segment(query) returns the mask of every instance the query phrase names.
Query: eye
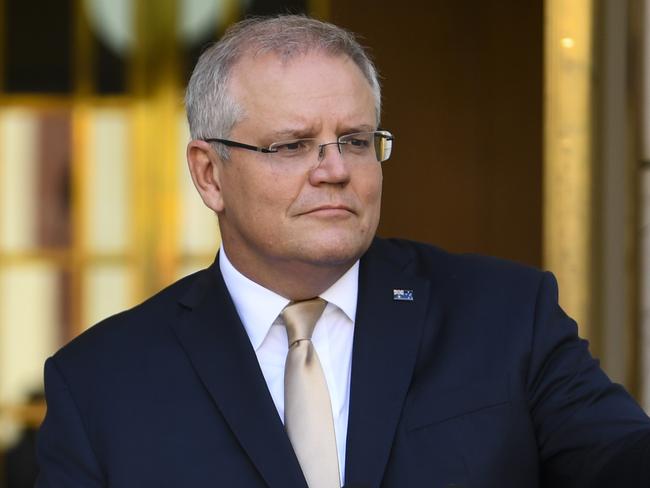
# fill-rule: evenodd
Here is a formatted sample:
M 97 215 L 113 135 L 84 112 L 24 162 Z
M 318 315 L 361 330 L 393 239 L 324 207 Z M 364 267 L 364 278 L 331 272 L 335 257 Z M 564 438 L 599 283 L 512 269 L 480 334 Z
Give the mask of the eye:
M 294 142 L 286 143 L 278 147 L 280 148 L 277 149 L 284 151 L 295 151 L 300 150 L 300 149 L 303 145 L 304 144 L 300 141 L 296 141 Z
M 299 139 L 294 141 L 280 142 L 273 144 L 274 149 L 277 149 L 278 152 L 292 152 L 301 151 L 308 147 L 307 141 L 301 140 L 303 139 Z
M 369 141 L 366 139 L 356 137 L 354 138 L 348 139 L 347 142 L 352 145 L 360 148 L 364 148 L 369 147 Z
M 373 134 L 371 133 L 355 133 L 347 135 L 341 137 L 339 142 L 346 144 L 347 148 L 349 152 L 361 154 L 365 152 L 371 147 Z
M 312 145 L 312 141 L 307 139 L 296 140 L 276 143 L 270 147 L 275 150 L 277 154 L 285 157 L 290 156 L 301 155 L 306 153 L 310 151 Z

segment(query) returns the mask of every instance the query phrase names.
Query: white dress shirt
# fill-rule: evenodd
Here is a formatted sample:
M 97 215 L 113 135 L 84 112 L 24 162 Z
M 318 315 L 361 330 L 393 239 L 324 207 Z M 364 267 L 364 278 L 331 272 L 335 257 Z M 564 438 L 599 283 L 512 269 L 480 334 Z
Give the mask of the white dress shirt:
M 359 265 L 358 260 L 342 277 L 320 296 L 328 303 L 313 332 L 312 341 L 321 363 L 328 386 L 332 409 L 342 485 L 344 479 L 346 443 L 349 406 L 352 346 L 357 302 Z M 219 253 L 219 266 L 226 285 L 255 352 L 267 385 L 280 417 L 284 423 L 284 370 L 288 346 L 287 333 L 279 314 L 290 301 L 245 277 L 231 264 L 222 246 Z

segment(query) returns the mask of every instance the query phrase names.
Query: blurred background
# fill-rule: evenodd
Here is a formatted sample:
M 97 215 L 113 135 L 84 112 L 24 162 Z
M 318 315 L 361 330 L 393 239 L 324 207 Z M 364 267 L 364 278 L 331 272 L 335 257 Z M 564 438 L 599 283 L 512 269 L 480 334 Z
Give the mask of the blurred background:
M 211 263 L 220 240 L 216 219 L 199 201 L 185 167 L 184 149 L 189 139 L 182 104 L 183 90 L 195 60 L 206 44 L 218 38 L 229 24 L 247 15 L 305 12 L 354 30 L 369 48 L 383 78 L 384 99 L 383 126 L 397 135 L 394 156 L 384 167 L 385 186 L 380 234 L 426 241 L 454 251 L 496 255 L 553 271 L 560 281 L 560 303 L 575 319 L 612 379 L 625 385 L 648 410 L 650 406 L 650 0 L 415 0 L 400 5 L 384 0 L 0 0 L 0 488 L 32 487 L 35 470 L 33 453 L 34 433 L 43 416 L 42 368 L 45 358 L 95 322 L 140 301 L 177 278 Z

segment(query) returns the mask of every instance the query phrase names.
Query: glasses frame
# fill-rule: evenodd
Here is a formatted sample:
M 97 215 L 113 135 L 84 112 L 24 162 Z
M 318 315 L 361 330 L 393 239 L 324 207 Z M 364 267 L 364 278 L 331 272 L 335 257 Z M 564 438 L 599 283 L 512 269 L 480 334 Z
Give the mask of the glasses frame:
M 274 142 L 267 147 L 256 146 L 236 141 L 219 138 L 204 138 L 203 141 L 210 143 L 220 143 L 226 146 L 243 149 L 268 154 L 277 153 L 278 149 L 273 148 L 276 146 L 302 140 L 317 140 L 314 138 L 301 138 L 283 141 Z M 341 142 L 341 139 L 360 134 L 375 134 L 375 138 L 378 135 L 391 143 L 394 139 L 393 134 L 386 130 L 382 129 L 378 129 L 374 131 L 367 131 L 344 134 L 338 137 L 336 141 L 318 144 L 318 159 L 322 159 L 325 146 L 336 144 L 341 154 L 341 145 L 348 144 L 348 142 Z M 375 155 L 378 162 L 386 162 L 390 157 L 380 160 L 375 148 Z

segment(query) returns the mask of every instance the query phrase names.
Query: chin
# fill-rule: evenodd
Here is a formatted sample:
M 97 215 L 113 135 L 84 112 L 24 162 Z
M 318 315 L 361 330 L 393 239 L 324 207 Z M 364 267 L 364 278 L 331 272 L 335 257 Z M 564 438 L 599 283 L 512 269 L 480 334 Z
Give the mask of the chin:
M 309 248 L 308 252 L 307 261 L 319 266 L 330 267 L 351 265 L 364 254 L 370 244 L 371 240 L 354 239 L 354 240 L 339 237 L 338 239 L 323 239 L 313 243 Z

